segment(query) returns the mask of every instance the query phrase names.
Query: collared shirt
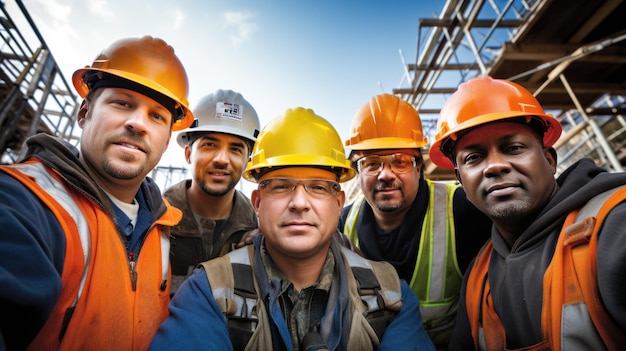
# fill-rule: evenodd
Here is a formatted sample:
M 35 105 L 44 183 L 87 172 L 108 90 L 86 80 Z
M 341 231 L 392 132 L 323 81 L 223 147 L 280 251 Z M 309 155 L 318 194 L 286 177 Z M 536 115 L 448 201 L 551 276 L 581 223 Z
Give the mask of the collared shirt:
M 263 245 L 260 251 L 264 266 L 269 279 L 275 278 L 279 279 L 281 286 L 281 292 L 279 298 L 280 305 L 287 325 L 288 325 L 295 351 L 301 350 L 301 343 L 304 337 L 308 332 L 313 331 L 319 332 L 320 321 L 326 309 L 330 289 L 335 265 L 335 259 L 330 249 L 328 252 L 320 275 L 316 283 L 302 289 L 298 292 L 293 285 L 284 274 L 280 271 L 266 251 L 265 245 Z

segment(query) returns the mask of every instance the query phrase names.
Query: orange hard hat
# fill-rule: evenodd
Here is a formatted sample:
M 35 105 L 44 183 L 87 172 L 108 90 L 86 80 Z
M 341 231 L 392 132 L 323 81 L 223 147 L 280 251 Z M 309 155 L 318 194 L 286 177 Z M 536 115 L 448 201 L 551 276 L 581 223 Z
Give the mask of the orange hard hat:
M 352 120 L 350 138 L 345 141 L 345 146 L 352 150 L 390 149 L 407 148 L 420 148 L 427 144 L 428 140 L 423 134 L 421 119 L 414 107 L 407 102 L 392 94 L 381 94 L 374 97 L 357 111 Z
M 459 132 L 465 131 L 480 125 L 495 121 L 519 117 L 533 117 L 543 123 L 543 140 L 544 146 L 552 146 L 561 135 L 562 127 L 558 120 L 550 114 L 546 114 L 536 98 L 526 89 L 520 85 L 510 81 L 485 76 L 474 78 L 461 84 L 457 90 L 444 104 L 439 115 L 435 140 L 430 149 L 429 154 L 431 161 L 442 168 L 454 169 L 454 165 L 448 154 L 441 148 L 449 141 L 457 140 Z
M 172 108 L 174 115 L 173 131 L 181 130 L 190 126 L 194 120 L 193 113 L 189 110 L 188 95 L 188 77 L 182 64 L 174 53 L 174 49 L 163 40 L 149 36 L 145 36 L 141 38 L 129 38 L 118 40 L 102 51 L 95 59 L 92 65 L 75 71 L 72 77 L 73 84 L 80 96 L 84 98 L 93 86 L 99 86 L 88 80 L 92 79 L 96 82 L 103 79 L 105 73 L 122 79 L 136 87 L 148 88 L 147 92 L 158 98 L 164 96 L 168 99 L 173 100 Z

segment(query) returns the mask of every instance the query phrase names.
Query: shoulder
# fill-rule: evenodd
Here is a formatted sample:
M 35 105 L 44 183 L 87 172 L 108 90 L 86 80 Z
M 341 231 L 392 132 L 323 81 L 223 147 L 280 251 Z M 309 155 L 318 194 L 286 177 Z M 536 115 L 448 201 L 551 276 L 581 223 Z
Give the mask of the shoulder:
M 191 180 L 186 179 L 182 181 L 171 186 L 164 191 L 163 197 L 172 203 L 183 201 L 186 196 L 186 190 L 188 187 L 187 183 L 191 181 Z

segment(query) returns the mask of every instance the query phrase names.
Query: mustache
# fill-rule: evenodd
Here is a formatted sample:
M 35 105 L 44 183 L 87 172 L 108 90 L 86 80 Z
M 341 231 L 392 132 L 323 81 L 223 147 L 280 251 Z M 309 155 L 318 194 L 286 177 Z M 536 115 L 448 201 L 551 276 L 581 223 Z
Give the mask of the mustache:
M 107 142 L 112 143 L 128 143 L 133 144 L 140 148 L 140 149 L 146 153 L 151 153 L 151 148 L 149 144 L 145 142 L 145 140 L 138 134 L 128 130 L 127 131 L 117 134 L 113 135 L 108 138 Z
M 372 189 L 373 193 L 374 193 L 381 191 L 387 190 L 402 189 L 401 185 L 395 182 L 378 182 Z

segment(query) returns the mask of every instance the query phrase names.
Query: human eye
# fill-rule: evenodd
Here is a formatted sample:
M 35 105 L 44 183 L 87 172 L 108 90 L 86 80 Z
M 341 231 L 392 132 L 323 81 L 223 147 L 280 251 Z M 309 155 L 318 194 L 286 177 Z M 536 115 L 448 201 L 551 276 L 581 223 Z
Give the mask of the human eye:
M 396 158 L 392 160 L 393 165 L 394 165 L 401 168 L 405 168 L 409 163 L 411 161 L 405 158 Z
M 364 158 L 361 162 L 361 167 L 368 170 L 376 170 L 380 168 L 381 162 L 379 158 Z
M 272 193 L 283 193 L 289 191 L 293 188 L 293 182 L 290 181 L 286 179 L 271 179 L 267 186 L 268 191 Z
M 519 143 L 513 143 L 506 145 L 507 146 L 503 149 L 508 153 L 518 153 L 525 149 L 524 145 Z
M 307 186 L 308 190 L 312 192 L 318 194 L 329 194 L 332 192 L 331 183 L 325 180 L 315 180 L 310 182 Z
M 162 121 L 166 121 L 167 119 L 166 117 L 159 113 L 151 113 L 152 118 L 156 120 Z
M 245 151 L 243 147 L 239 146 L 235 146 L 231 148 L 231 152 L 239 155 L 244 154 Z
M 214 148 L 216 147 L 216 143 L 211 140 L 205 139 L 204 139 L 200 146 L 206 148 Z
M 477 163 L 482 159 L 482 155 L 481 154 L 476 152 L 471 152 L 473 153 L 468 153 L 464 155 L 462 159 L 464 164 L 473 164 Z
M 128 108 L 132 107 L 132 105 L 129 101 L 121 99 L 114 99 L 110 101 L 111 104 L 121 108 Z

